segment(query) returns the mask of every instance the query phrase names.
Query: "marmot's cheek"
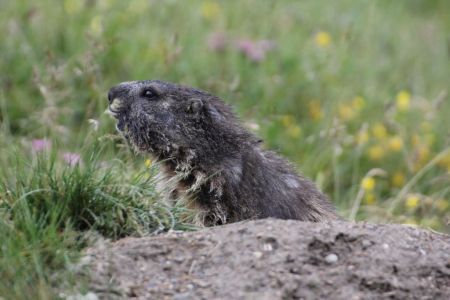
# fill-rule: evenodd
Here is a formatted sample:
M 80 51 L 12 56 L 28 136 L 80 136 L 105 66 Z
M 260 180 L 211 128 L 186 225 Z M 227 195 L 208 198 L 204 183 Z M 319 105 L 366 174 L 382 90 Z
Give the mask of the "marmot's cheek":
M 122 100 L 119 98 L 114 98 L 111 103 L 110 105 L 110 109 L 115 110 L 119 110 L 122 106 Z
M 158 124 L 164 124 L 165 127 L 170 127 L 174 124 L 175 120 L 174 115 L 171 113 L 163 113 L 158 116 Z

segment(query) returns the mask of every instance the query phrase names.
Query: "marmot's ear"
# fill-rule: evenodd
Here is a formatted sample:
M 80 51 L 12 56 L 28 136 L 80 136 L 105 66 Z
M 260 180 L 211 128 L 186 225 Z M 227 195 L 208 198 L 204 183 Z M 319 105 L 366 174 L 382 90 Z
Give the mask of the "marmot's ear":
M 189 99 L 186 108 L 186 112 L 192 114 L 196 114 L 202 109 L 203 105 L 203 103 L 201 99 L 195 98 L 191 98 L 193 99 Z
M 207 109 L 206 110 L 208 115 L 214 123 L 215 122 L 220 122 L 224 121 L 224 118 L 222 114 L 212 105 L 207 105 Z

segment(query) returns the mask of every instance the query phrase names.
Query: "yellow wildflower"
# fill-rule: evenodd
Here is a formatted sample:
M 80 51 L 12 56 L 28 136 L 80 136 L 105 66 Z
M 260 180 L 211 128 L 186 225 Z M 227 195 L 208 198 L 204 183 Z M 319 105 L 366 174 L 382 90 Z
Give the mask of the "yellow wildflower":
M 75 0 L 65 0 L 64 3 L 64 9 L 67 14 L 75 14 L 79 12 L 82 8 L 84 2 L 83 1 Z
M 410 195 L 406 198 L 405 205 L 408 209 L 413 210 L 417 208 L 420 202 L 420 199 L 418 195 L 413 194 L 411 195 Z
M 146 161 L 145 159 L 145 165 L 148 169 L 149 168 L 152 166 L 152 160 L 151 159 L 147 159 Z
M 340 105 L 339 106 L 339 115 L 344 121 L 348 121 L 354 118 L 355 114 L 355 112 L 351 105 L 342 104 Z
M 379 145 L 377 145 L 370 147 L 368 150 L 368 155 L 370 159 L 374 161 L 378 161 L 382 159 L 384 157 L 385 153 L 385 151 L 383 147 Z
M 368 134 L 367 130 L 360 130 L 357 135 L 356 138 L 357 143 L 360 145 L 362 145 L 368 142 L 369 138 L 369 132 Z
M 287 127 L 287 132 L 290 137 L 295 138 L 299 138 L 301 134 L 301 129 L 298 125 L 295 125 Z
M 295 121 L 292 115 L 285 115 L 281 117 L 281 123 L 284 125 L 282 126 L 288 127 L 292 126 L 295 122 Z
M 406 179 L 404 173 L 400 171 L 398 171 L 394 173 L 391 179 L 391 182 L 392 186 L 397 187 L 402 187 L 404 184 Z
M 90 29 L 92 33 L 96 35 L 100 35 L 102 33 L 103 29 L 103 24 L 102 17 L 99 15 L 95 15 L 97 16 L 94 16 L 90 23 Z
M 204 18 L 210 20 L 214 20 L 219 15 L 221 7 L 220 6 L 217 2 L 213 1 L 206 1 L 202 3 L 201 8 L 201 13 Z
M 369 192 L 369 193 L 366 194 L 364 198 L 366 204 L 371 205 L 375 203 L 376 202 L 376 198 L 374 194 Z
M 322 119 L 323 115 L 322 109 L 319 101 L 315 100 L 310 102 L 309 102 L 308 106 L 309 112 L 310 117 L 314 120 L 316 121 Z
M 331 43 L 331 37 L 329 33 L 322 31 L 319 32 L 315 34 L 314 40 L 317 46 L 324 48 L 329 46 Z
M 400 151 L 403 147 L 403 141 L 401 137 L 399 136 L 394 136 L 390 138 L 388 144 L 389 149 L 396 152 Z
M 366 177 L 365 176 L 361 182 L 361 184 L 362 188 L 366 191 L 373 191 L 375 187 L 376 183 L 374 178 L 370 176 Z
M 348 121 L 356 117 L 357 113 L 363 108 L 365 104 L 365 100 L 361 97 L 357 96 L 352 99 L 350 103 L 340 104 L 338 110 L 340 118 L 346 121 Z
M 450 201 L 446 199 L 439 199 L 435 201 L 435 205 L 438 210 L 442 212 L 446 211 L 450 206 Z
M 385 126 L 381 123 L 377 123 L 373 126 L 372 130 L 373 134 L 376 138 L 381 140 L 382 139 L 386 138 L 387 134 L 387 131 Z
M 365 101 L 363 97 L 359 96 L 356 96 L 352 101 L 352 105 L 353 109 L 357 110 L 361 110 L 365 105 Z
M 402 90 L 397 94 L 396 101 L 397 109 L 400 111 L 405 111 L 409 110 L 410 106 L 411 97 L 410 93 L 404 90 Z
M 438 164 L 440 167 L 447 168 L 450 170 L 450 152 L 448 153 L 442 158 L 438 161 Z
M 422 145 L 417 148 L 417 155 L 418 161 L 423 162 L 425 162 L 429 157 L 430 153 L 430 149 L 426 146 Z

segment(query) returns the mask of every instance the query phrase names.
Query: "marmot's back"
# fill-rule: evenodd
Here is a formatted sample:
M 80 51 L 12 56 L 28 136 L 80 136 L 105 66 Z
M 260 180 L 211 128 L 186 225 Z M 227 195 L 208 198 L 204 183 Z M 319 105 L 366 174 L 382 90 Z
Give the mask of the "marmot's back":
M 208 93 L 195 89 L 161 81 L 136 81 L 122 83 L 112 88 L 108 95 L 110 111 L 118 121 L 117 128 L 137 150 L 148 153 L 162 163 L 160 189 L 169 201 L 183 201 L 188 206 L 198 210 L 198 222 L 207 225 L 221 224 L 247 219 L 271 217 L 312 221 L 320 221 L 338 218 L 333 207 L 324 195 L 307 179 L 296 174 L 293 168 L 283 159 L 271 152 L 261 149 L 259 140 L 244 128 L 235 117 L 231 109 L 220 99 Z

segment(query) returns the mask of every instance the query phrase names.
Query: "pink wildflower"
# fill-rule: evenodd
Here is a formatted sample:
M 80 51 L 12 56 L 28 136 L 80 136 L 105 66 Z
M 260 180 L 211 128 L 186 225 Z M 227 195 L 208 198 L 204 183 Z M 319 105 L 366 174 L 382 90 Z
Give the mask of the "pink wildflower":
M 52 146 L 51 142 L 46 139 L 35 139 L 31 141 L 31 147 L 32 151 L 36 153 L 50 150 L 51 146 Z
M 249 59 L 255 62 L 260 62 L 264 60 L 268 51 L 272 50 L 275 46 L 274 42 L 268 40 L 264 40 L 254 41 L 247 39 L 240 39 L 235 42 L 235 47 L 241 52 Z
M 235 41 L 235 46 L 237 49 L 238 50 L 244 53 L 248 52 L 250 49 L 254 47 L 254 42 L 248 39 L 240 39 Z
M 225 50 L 228 40 L 227 42 L 227 37 L 225 33 L 221 32 L 216 32 L 211 34 L 210 34 L 207 40 L 207 44 L 209 49 L 213 51 L 221 51 Z
M 70 166 L 73 167 L 80 163 L 81 159 L 81 158 L 80 154 L 77 153 L 67 152 L 63 154 L 63 158 L 66 163 Z

